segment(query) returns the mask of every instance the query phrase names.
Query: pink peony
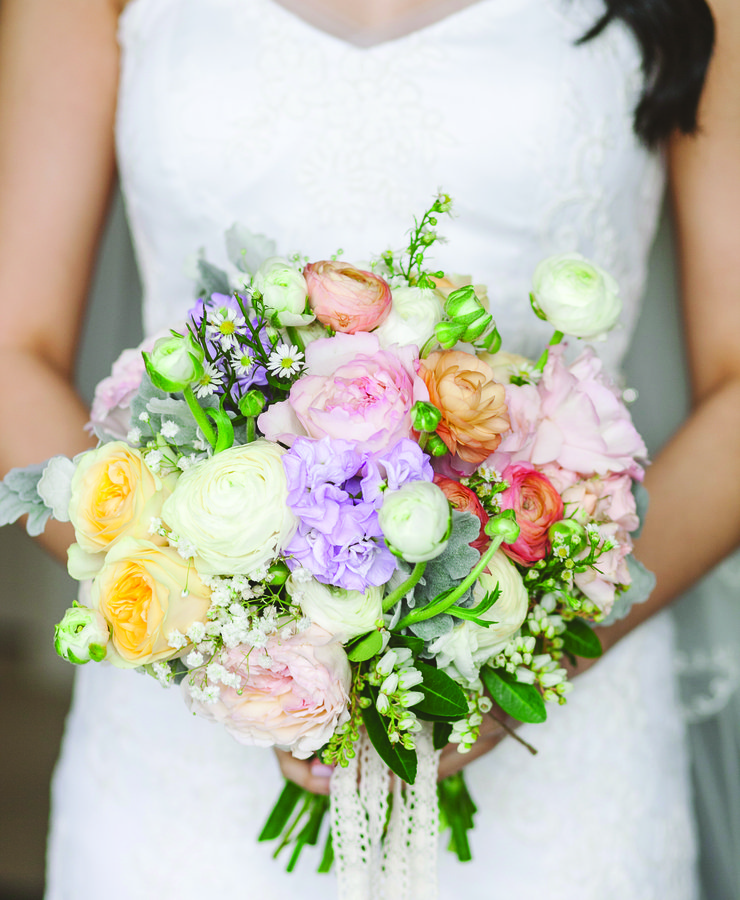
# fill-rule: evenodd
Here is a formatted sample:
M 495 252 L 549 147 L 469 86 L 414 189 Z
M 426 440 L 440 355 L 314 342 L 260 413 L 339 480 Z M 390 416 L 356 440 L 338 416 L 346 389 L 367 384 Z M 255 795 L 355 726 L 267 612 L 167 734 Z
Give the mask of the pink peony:
M 482 529 L 490 519 L 478 497 L 473 491 L 458 481 L 437 473 L 434 477 L 434 483 L 440 487 L 454 509 L 464 512 L 468 512 L 476 516 L 481 523 L 478 537 L 469 545 L 482 554 L 491 541 Z
M 647 450 L 624 404 L 602 371 L 602 364 L 591 348 L 587 348 L 576 361 L 569 366 L 564 363 L 562 345 L 551 348 L 549 359 L 537 388 L 540 400 L 539 409 L 530 390 L 526 394 L 509 386 L 507 401 L 513 425 L 513 433 L 504 437 L 500 450 L 511 453 L 513 459 L 530 461 L 538 467 L 554 463 L 567 470 L 587 474 L 628 473 L 632 478 L 641 479 L 644 471 L 638 460 L 646 458 Z M 530 416 L 537 416 L 536 428 L 532 434 Z M 530 432 L 523 444 L 521 439 L 526 429 Z
M 504 544 L 501 549 L 513 560 L 525 565 L 531 564 L 545 557 L 550 549 L 548 530 L 551 525 L 563 518 L 563 503 L 558 492 L 546 476 L 527 463 L 516 463 L 507 467 L 502 474 L 509 487 L 499 495 L 500 506 L 502 510 L 510 509 L 514 510 L 520 530 L 519 538 L 512 544 Z
M 339 334 L 331 338 L 311 343 L 306 349 L 306 374 L 293 384 L 287 400 L 274 404 L 258 418 L 259 427 L 268 439 L 291 445 L 297 436 L 340 438 L 357 442 L 358 448 L 374 452 L 391 446 L 412 433 L 411 408 L 416 401 L 430 399 L 424 383 L 414 372 L 415 348 L 411 346 L 382 350 L 377 338 L 370 334 L 361 333 L 354 335 Z
M 285 749 L 301 760 L 309 757 L 327 743 L 336 728 L 349 719 L 347 707 L 351 680 L 349 663 L 341 644 L 322 628 L 312 624 L 306 631 L 286 637 L 278 633 L 269 638 L 264 649 L 242 645 L 223 651 L 219 662 L 230 673 L 234 673 L 242 680 L 239 687 L 220 686 L 220 699 L 213 704 L 192 697 L 189 676 L 182 681 L 184 697 L 191 711 L 220 724 L 241 744 Z M 205 672 L 200 668 L 193 675 L 197 686 L 202 687 L 206 680 Z
M 343 261 L 320 261 L 306 265 L 303 274 L 307 284 L 309 303 L 318 320 L 335 331 L 350 334 L 370 331 L 382 323 L 391 311 L 391 291 L 389 285 L 377 275 L 357 268 Z

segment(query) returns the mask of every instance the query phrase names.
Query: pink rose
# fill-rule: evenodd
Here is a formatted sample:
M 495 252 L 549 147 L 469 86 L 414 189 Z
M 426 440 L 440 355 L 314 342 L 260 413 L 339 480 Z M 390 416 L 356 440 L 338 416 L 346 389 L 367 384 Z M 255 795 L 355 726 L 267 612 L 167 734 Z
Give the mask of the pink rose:
M 504 553 L 516 562 L 527 565 L 544 558 L 550 549 L 548 530 L 551 525 L 563 518 L 563 503 L 559 494 L 546 476 L 527 463 L 515 463 L 506 468 L 502 474 L 509 487 L 499 495 L 501 510 L 513 509 L 520 529 L 519 537 L 513 544 L 501 546 Z
M 412 431 L 411 408 L 416 400 L 428 400 L 429 396 L 422 380 L 415 373 L 413 364 L 418 352 L 411 346 L 381 350 L 378 340 L 373 334 L 359 333 L 355 335 L 339 334 L 331 338 L 311 343 L 306 349 L 306 374 L 293 384 L 287 400 L 274 404 L 258 417 L 259 428 L 269 440 L 291 445 L 297 436 L 340 438 L 355 441 L 359 448 L 375 452 L 410 436 Z
M 241 681 L 238 687 L 220 686 L 220 698 L 213 704 L 192 697 L 189 676 L 182 681 L 185 700 L 191 711 L 220 724 L 241 744 L 290 750 L 296 758 L 306 759 L 325 745 L 335 730 L 350 718 L 347 708 L 351 679 L 349 663 L 341 644 L 320 627 L 313 625 L 303 632 L 287 637 L 278 633 L 271 636 L 263 649 L 241 645 L 222 652 L 219 662 L 230 673 L 236 674 Z M 196 687 L 213 684 L 200 668 L 193 673 Z
M 389 286 L 382 278 L 341 261 L 320 261 L 306 265 L 303 273 L 308 289 L 309 304 L 319 321 L 338 332 L 353 334 L 357 332 L 368 332 L 382 323 L 391 311 L 391 291 Z
M 632 492 L 632 479 L 627 475 L 614 475 L 604 478 L 596 477 L 579 481 L 563 491 L 562 497 L 567 516 L 576 519 L 584 524 L 590 521 L 607 524 L 615 522 L 623 532 L 632 532 L 640 526 L 634 496 Z
M 644 471 L 638 460 L 646 458 L 647 450 L 623 402 L 602 371 L 602 363 L 590 347 L 570 366 L 564 365 L 562 345 L 551 348 L 548 362 L 537 388 L 541 403 L 538 413 L 532 397 L 528 397 L 521 410 L 522 424 L 516 423 L 513 435 L 502 440 L 501 451 L 512 451 L 513 458 L 531 462 L 538 467 L 554 463 L 568 470 L 585 474 L 628 473 L 632 478 L 641 479 Z M 537 415 L 539 420 L 534 431 L 523 446 L 520 440 L 530 415 Z M 515 402 L 513 412 L 509 397 L 507 393 L 510 414 L 515 421 L 518 415 Z M 512 392 L 515 397 L 523 399 L 521 392 Z
M 159 333 L 144 340 L 136 349 L 125 349 L 113 364 L 111 375 L 104 379 L 96 386 L 87 430 L 92 431 L 94 427 L 118 440 L 124 440 L 131 428 L 130 413 L 130 405 L 137 393 L 145 370 L 142 351 L 151 351 L 156 339 L 163 334 Z
M 491 541 L 482 529 L 490 519 L 478 497 L 472 490 L 452 478 L 436 473 L 433 480 L 435 484 L 439 486 L 453 507 L 457 510 L 470 513 L 478 517 L 481 523 L 478 537 L 469 545 L 482 554 Z

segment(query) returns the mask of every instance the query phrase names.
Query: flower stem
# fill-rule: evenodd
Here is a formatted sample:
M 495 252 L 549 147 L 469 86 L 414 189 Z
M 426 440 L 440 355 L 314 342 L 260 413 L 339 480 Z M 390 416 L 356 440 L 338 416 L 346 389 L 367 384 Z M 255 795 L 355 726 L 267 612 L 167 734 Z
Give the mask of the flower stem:
M 394 630 L 399 630 L 442 613 L 455 604 L 477 580 L 487 566 L 489 561 L 498 550 L 503 540 L 503 536 L 498 535 L 493 538 L 489 547 L 485 550 L 477 564 L 460 584 L 454 590 L 442 596 L 441 600 L 433 601 L 424 607 L 412 610 L 399 622 Z
M 184 397 L 198 426 L 211 446 L 215 448 L 217 439 L 216 432 L 211 423 L 207 415 L 198 403 L 194 393 L 192 387 L 188 386 L 183 391 Z
M 251 416 L 246 418 L 246 443 L 254 442 L 256 438 L 256 434 L 255 417 Z
M 297 347 L 300 352 L 305 352 L 305 344 L 301 336 L 296 327 L 291 325 L 292 326 L 286 326 L 286 332 L 292 344 Z
M 383 613 L 388 612 L 399 600 L 403 599 L 406 595 L 418 582 L 424 573 L 427 564 L 425 560 L 424 562 L 417 562 L 409 578 L 389 594 L 383 601 Z
M 564 337 L 564 333 L 560 331 L 555 331 L 548 345 L 543 352 L 533 370 L 535 372 L 542 372 L 548 360 L 550 347 L 554 346 L 560 343 Z

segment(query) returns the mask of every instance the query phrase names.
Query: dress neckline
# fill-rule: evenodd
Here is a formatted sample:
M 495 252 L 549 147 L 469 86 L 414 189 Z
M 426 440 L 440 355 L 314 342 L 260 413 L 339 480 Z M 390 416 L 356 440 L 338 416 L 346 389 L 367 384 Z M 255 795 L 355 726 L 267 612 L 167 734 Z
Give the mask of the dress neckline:
M 494 0 L 436 0 L 380 26 L 355 26 L 341 21 L 329 14 L 295 0 L 265 0 L 271 5 L 278 8 L 291 17 L 319 33 L 356 49 L 369 51 L 387 44 L 405 40 L 442 25 L 446 22 L 477 7 L 490 4 Z

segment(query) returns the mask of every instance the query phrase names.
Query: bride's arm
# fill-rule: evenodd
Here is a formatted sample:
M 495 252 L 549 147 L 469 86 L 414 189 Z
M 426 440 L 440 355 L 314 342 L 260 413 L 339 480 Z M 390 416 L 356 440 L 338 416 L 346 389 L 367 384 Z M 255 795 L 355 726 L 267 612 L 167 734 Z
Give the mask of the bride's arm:
M 671 182 L 693 399 L 691 415 L 649 468 L 645 481 L 650 493 L 650 510 L 635 554 L 657 575 L 656 591 L 647 603 L 635 607 L 627 620 L 603 631 L 601 637 L 608 646 L 669 602 L 740 543 L 740 286 L 740 8 L 734 0 L 710 0 L 716 20 L 716 44 L 699 110 L 699 130 L 696 136 L 675 136 L 669 147 Z
M 82 429 L 88 414 L 72 386 L 74 359 L 88 282 L 109 196 L 114 169 L 113 125 L 118 67 L 116 28 L 118 10 L 112 0 L 1 0 L 0 27 L 0 293 L 0 473 L 61 453 L 71 455 L 90 445 Z M 45 534 L 45 544 L 63 559 L 72 534 L 56 522 Z

